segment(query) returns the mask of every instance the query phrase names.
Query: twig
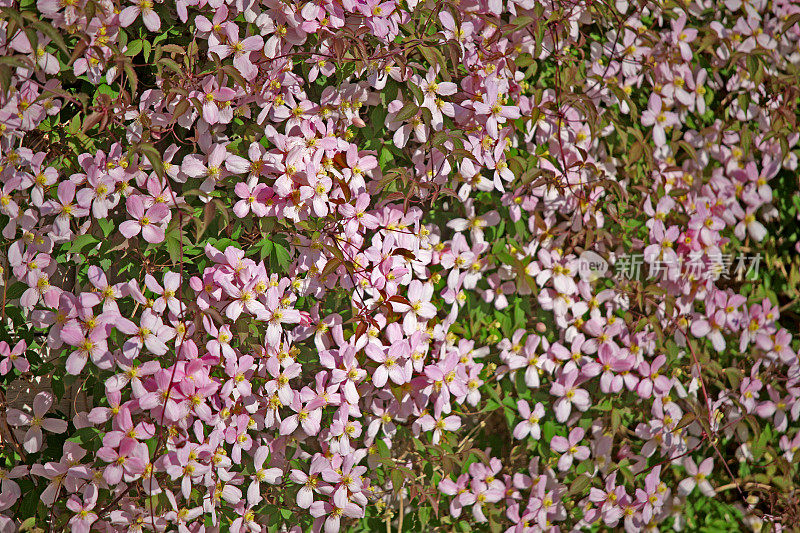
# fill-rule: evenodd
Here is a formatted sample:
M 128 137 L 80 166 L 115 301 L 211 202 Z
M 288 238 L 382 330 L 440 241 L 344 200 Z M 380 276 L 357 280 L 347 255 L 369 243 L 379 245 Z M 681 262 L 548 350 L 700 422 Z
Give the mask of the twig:
M 400 500 L 399 507 L 398 529 L 398 533 L 402 533 L 403 522 L 404 514 L 404 500 L 402 490 L 399 493 Z
M 744 489 L 745 488 L 761 489 L 767 491 L 772 491 L 775 487 L 761 483 L 753 482 L 748 482 L 743 485 Z M 715 489 L 715 492 L 718 493 L 734 488 L 738 488 L 736 483 L 728 483 L 728 484 L 720 486 Z
M 3 288 L 2 305 L 0 308 L 0 322 L 5 322 L 5 310 L 7 298 L 8 277 L 7 270 L 0 261 L 0 266 L 3 270 Z M 6 249 L 6 256 L 7 258 L 8 247 Z

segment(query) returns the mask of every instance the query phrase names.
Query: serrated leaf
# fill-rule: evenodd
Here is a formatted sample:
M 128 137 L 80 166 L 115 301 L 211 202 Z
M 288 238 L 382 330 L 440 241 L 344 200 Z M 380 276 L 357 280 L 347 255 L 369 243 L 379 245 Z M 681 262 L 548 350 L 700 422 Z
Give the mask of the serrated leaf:
M 160 154 L 156 148 L 151 143 L 140 143 L 137 147 L 137 151 L 144 155 L 150 163 L 153 169 L 159 177 L 163 177 L 165 174 L 164 164 Z
M 0 64 L 0 90 L 3 94 L 7 94 L 11 84 L 12 72 L 11 68 L 7 65 Z
M 392 487 L 393 493 L 395 494 L 399 493 L 400 489 L 402 488 L 403 484 L 404 477 L 402 472 L 398 469 L 394 469 L 391 473 L 391 477 Z
M 127 78 L 129 85 L 131 89 L 131 94 L 134 95 L 136 94 L 138 87 L 138 78 L 130 62 L 126 61 L 123 65 L 123 70 Z
M 27 69 L 32 69 L 34 64 L 29 57 L 22 55 L 8 55 L 6 56 L 0 56 L 0 65 L 6 65 L 12 67 L 19 67 Z
M 675 428 L 675 430 L 681 429 L 687 426 L 697 418 L 693 413 L 689 412 L 684 414 Z
M 76 114 L 70 121 L 67 126 L 66 132 L 72 135 L 76 135 L 81 128 L 80 115 Z
M 134 57 L 140 53 L 143 47 L 143 40 L 139 39 L 128 43 L 128 45 L 123 53 L 126 57 Z
M 71 242 L 70 253 L 74 253 L 78 254 L 82 252 L 83 248 L 92 244 L 99 242 L 97 238 L 90 234 L 85 234 L 75 237 Z
M 570 486 L 568 493 L 570 496 L 574 496 L 583 494 L 591 485 L 591 480 L 588 476 L 584 475 L 580 475 L 574 480 Z
M 280 269 L 284 272 L 288 271 L 288 269 L 291 263 L 291 256 L 289 250 L 281 244 L 277 242 L 273 242 L 273 255 L 275 258 Z
M 398 112 L 395 118 L 396 121 L 405 121 L 411 118 L 416 115 L 420 108 L 413 102 L 409 102 Z
M 174 71 L 183 77 L 184 73 L 183 70 L 179 64 L 170 58 L 163 57 L 158 60 L 158 65 L 162 65 Z

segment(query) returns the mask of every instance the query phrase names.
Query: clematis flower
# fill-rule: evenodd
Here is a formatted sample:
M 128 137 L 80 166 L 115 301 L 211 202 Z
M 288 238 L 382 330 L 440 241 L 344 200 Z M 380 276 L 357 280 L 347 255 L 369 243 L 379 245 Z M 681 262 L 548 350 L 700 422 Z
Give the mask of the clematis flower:
M 128 220 L 121 223 L 119 228 L 120 232 L 127 238 L 131 238 L 137 235 L 141 232 L 143 237 L 147 242 L 156 244 L 164 241 L 165 237 L 165 230 L 164 225 L 170 214 L 169 208 L 165 205 L 159 203 L 155 204 L 149 208 L 145 209 L 144 201 L 140 195 L 131 195 L 126 201 L 126 207 L 128 212 L 133 216 L 134 220 Z
M 0 362 L 0 375 L 5 375 L 13 368 L 23 373 L 30 369 L 30 364 L 24 354 L 28 344 L 24 340 L 20 340 L 12 350 L 5 341 L 0 341 L 0 355 L 3 359 Z
M 137 478 L 144 472 L 148 457 L 147 445 L 138 442 L 134 439 L 126 437 L 119 443 L 118 447 L 103 446 L 97 452 L 97 457 L 110 464 L 104 470 L 103 477 L 108 484 L 113 486 L 120 482 L 125 475 L 126 480 L 132 480 Z
M 423 431 L 429 431 L 433 430 L 433 436 L 431 441 L 434 445 L 438 444 L 444 431 L 454 431 L 461 427 L 461 421 L 460 417 L 453 415 L 443 417 L 440 408 L 434 408 L 434 415 L 426 414 L 419 418 L 418 423 L 420 427 Z
M 713 469 L 713 458 L 710 457 L 703 460 L 698 467 L 694 460 L 690 457 L 683 458 L 683 464 L 689 477 L 685 478 L 679 483 L 678 488 L 679 493 L 683 496 L 689 495 L 697 485 L 703 495 L 709 497 L 715 497 L 716 493 L 707 478 L 711 473 Z
M 96 365 L 107 368 L 111 366 L 107 341 L 107 334 L 104 328 L 95 328 L 85 334 L 74 321 L 64 327 L 61 332 L 61 339 L 68 345 L 76 348 L 67 356 L 66 369 L 69 374 L 79 375 L 90 358 Z
M 161 318 L 156 315 L 151 309 L 145 309 L 140 318 L 140 323 L 138 327 L 131 321 L 118 322 L 118 328 L 125 333 L 132 336 L 123 345 L 123 354 L 130 359 L 135 359 L 144 347 L 155 355 L 163 355 L 169 350 L 166 343 L 175 337 L 175 330 L 171 327 L 164 324 Z
M 233 54 L 233 65 L 242 75 L 247 80 L 251 80 L 255 78 L 258 72 L 258 68 L 250 61 L 250 53 L 262 49 L 264 45 L 263 37 L 256 35 L 250 36 L 243 39 L 239 39 L 239 28 L 237 24 L 233 23 L 229 23 L 226 28 L 226 33 L 227 39 L 217 44 L 214 44 L 209 47 L 209 52 L 217 54 L 220 59 L 224 59 Z
M 314 502 L 314 493 L 331 494 L 333 490 L 322 479 L 321 474 L 331 468 L 323 455 L 316 455 L 311 461 L 310 466 L 309 474 L 297 469 L 293 469 L 290 474 L 291 481 L 302 486 L 298 492 L 296 499 L 298 506 L 304 509 L 308 509 Z
M 98 497 L 98 491 L 95 485 L 90 483 L 85 486 L 82 499 L 73 494 L 66 503 L 66 507 L 75 514 L 69 521 L 72 531 L 78 533 L 88 533 L 93 523 L 98 520 L 98 515 L 93 510 L 96 505 Z
M 476 501 L 476 497 L 469 489 L 470 474 L 466 473 L 458 477 L 455 482 L 446 477 L 439 484 L 439 490 L 446 495 L 453 496 L 450 502 L 450 515 L 457 519 L 461 514 L 462 507 L 473 505 Z
M 541 434 L 539 423 L 544 416 L 545 410 L 543 405 L 540 401 L 536 404 L 533 410 L 531 410 L 527 401 L 523 400 L 519 400 L 517 404 L 520 415 L 524 420 L 517 425 L 513 432 L 514 437 L 521 440 L 526 438 L 529 434 L 532 439 L 537 440 L 540 438 Z
M 433 295 L 433 286 L 429 283 L 424 284 L 418 280 L 414 280 L 409 284 L 408 295 L 408 303 L 392 301 L 392 305 L 395 311 L 405 313 L 403 323 L 403 328 L 406 334 L 412 334 L 417 329 L 421 318 L 424 322 L 432 318 L 436 315 L 436 308 L 430 301 Z
M 396 384 L 401 385 L 410 381 L 412 373 L 411 370 L 411 361 L 407 358 L 408 354 L 408 347 L 402 343 L 397 343 L 389 347 L 379 347 L 373 344 L 368 344 L 365 349 L 367 356 L 380 364 L 373 373 L 372 378 L 373 384 L 377 387 L 383 387 L 390 378 Z
M 486 81 L 486 95 L 483 101 L 473 101 L 472 105 L 477 115 L 486 115 L 486 126 L 489 136 L 494 139 L 499 138 L 499 127 L 506 122 L 507 119 L 515 119 L 520 118 L 521 114 L 517 106 L 505 105 L 500 93 L 500 86 L 495 79 L 490 79 Z
M 161 21 L 158 15 L 153 8 L 153 0 L 136 0 L 136 4 L 132 6 L 128 6 L 119 13 L 119 22 L 121 27 L 128 27 L 141 15 L 144 24 L 150 32 L 158 32 L 161 26 Z
M 260 490 L 260 483 L 278 484 L 283 472 L 280 468 L 264 468 L 264 463 L 266 462 L 270 452 L 269 447 L 265 446 L 260 446 L 256 451 L 254 455 L 254 467 L 256 472 L 250 485 L 247 492 L 247 501 L 250 506 L 255 506 L 263 499 Z
M 363 514 L 363 510 L 357 505 L 349 501 L 346 496 L 340 492 L 336 492 L 330 500 L 320 501 L 316 501 L 310 506 L 309 511 L 311 515 L 317 519 L 314 526 L 316 530 L 322 530 L 324 527 L 324 533 L 335 533 L 340 530 L 341 518 L 343 516 L 351 518 L 360 518 Z
M 553 450 L 561 454 L 558 461 L 558 467 L 562 472 L 570 469 L 574 460 L 582 461 L 589 458 L 590 454 L 590 449 L 586 446 L 580 446 L 578 445 L 583 438 L 585 433 L 585 429 L 578 427 L 574 427 L 570 432 L 568 437 L 555 436 L 551 439 L 550 446 Z
M 283 435 L 290 435 L 300 425 L 305 433 L 310 436 L 316 435 L 320 431 L 320 427 L 322 416 L 322 410 L 311 403 L 304 405 L 299 392 L 295 391 L 293 401 L 288 405 L 296 414 L 284 418 L 280 425 L 280 433 Z
M 581 411 L 586 411 L 591 405 L 591 400 L 587 391 L 577 387 L 577 382 L 579 375 L 578 369 L 566 373 L 562 373 L 557 380 L 552 383 L 550 393 L 558 398 L 555 403 L 554 408 L 557 421 L 562 423 L 566 421 L 570 414 L 573 405 Z
M 161 314 L 167 307 L 170 312 L 177 316 L 182 316 L 182 309 L 180 301 L 176 296 L 181 285 L 180 274 L 173 272 L 164 272 L 164 287 L 162 287 L 151 274 L 145 274 L 145 283 L 148 289 L 159 296 L 155 301 L 153 305 L 153 312 Z
M 648 102 L 648 108 L 642 112 L 641 121 L 643 126 L 653 126 L 653 140 L 657 147 L 666 145 L 666 130 L 671 127 L 679 124 L 677 115 L 673 112 L 666 110 L 664 102 L 659 95 L 652 93 Z
M 34 397 L 33 406 L 33 416 L 13 408 L 8 410 L 7 417 L 9 424 L 16 427 L 22 427 L 29 426 L 23 438 L 23 447 L 29 453 L 33 453 L 37 452 L 42 448 L 43 442 L 43 436 L 42 429 L 54 433 L 62 433 L 66 431 L 68 426 L 66 421 L 54 418 L 44 418 L 52 406 L 54 399 L 52 394 L 46 391 L 41 391 Z

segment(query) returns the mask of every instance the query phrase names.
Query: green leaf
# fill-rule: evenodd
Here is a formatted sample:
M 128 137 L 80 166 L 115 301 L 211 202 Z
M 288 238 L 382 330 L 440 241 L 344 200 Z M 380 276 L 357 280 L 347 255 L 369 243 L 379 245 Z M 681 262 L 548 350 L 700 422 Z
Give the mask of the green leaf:
M 394 156 L 392 152 L 384 146 L 381 150 L 380 155 L 379 162 L 380 168 L 386 168 L 386 164 L 394 160 Z
M 585 493 L 587 489 L 591 486 L 591 478 L 586 475 L 580 475 L 574 480 L 570 486 L 568 493 L 571 496 L 576 496 Z
M 273 253 L 279 267 L 283 272 L 287 272 L 291 262 L 291 256 L 289 251 L 286 247 L 281 244 L 277 242 L 273 242 Z
M 616 433 L 619 429 L 621 424 L 621 416 L 620 412 L 616 410 L 612 410 L 611 415 L 611 424 L 612 432 Z
M 11 78 L 13 73 L 10 67 L 7 65 L 0 64 L 0 90 L 3 94 L 7 93 L 10 87 L 11 82 Z
M 449 81 L 448 66 L 443 54 L 438 48 L 431 46 L 423 46 L 418 49 L 428 63 L 432 66 L 439 65 L 441 76 L 447 81 Z
M 259 249 L 260 257 L 262 261 L 268 257 L 271 253 L 273 249 L 273 243 L 267 238 L 265 238 L 260 241 L 259 245 Z
M 754 443 L 752 447 L 752 451 L 753 455 L 756 460 L 760 459 L 764 452 L 766 448 L 767 443 L 771 440 L 772 434 L 770 426 L 766 426 L 760 434 Z
M 29 69 L 33 67 L 33 62 L 28 56 L 18 55 L 11 56 L 0 57 L 0 65 L 7 65 L 11 67 L 20 67 Z
M 129 57 L 133 57 L 139 54 L 143 47 L 143 40 L 139 39 L 128 43 L 128 45 L 124 53 L 125 56 Z
M 132 95 L 136 94 L 138 86 L 138 78 L 130 62 L 126 61 L 123 65 L 123 71 L 124 71 L 129 83 Z
M 151 143 L 142 143 L 137 146 L 136 150 L 144 155 L 149 161 L 154 170 L 159 177 L 163 177 L 165 175 L 165 171 L 163 161 L 159 152 Z
M 542 436 L 543 442 L 549 443 L 552 439 L 557 433 L 557 428 L 554 422 L 550 421 L 546 421 L 542 426 Z
M 430 520 L 432 510 L 430 506 L 426 505 L 422 505 L 419 509 L 418 514 L 418 518 L 421 524 L 421 525 L 425 526 Z
M 183 70 L 178 63 L 169 58 L 163 57 L 158 61 L 158 65 L 162 65 L 174 71 L 183 77 L 184 73 Z
M 145 39 L 146 40 L 142 40 L 143 46 L 143 54 L 145 61 L 149 61 L 150 55 L 152 50 L 152 46 L 149 41 Z
M 397 114 L 395 118 L 396 121 L 404 121 L 409 119 L 416 115 L 419 110 L 419 108 L 414 102 L 410 102 L 403 106 L 403 107 Z
M 34 530 L 36 522 L 36 517 L 30 517 L 22 522 L 19 527 L 19 532 L 21 533 L 25 531 Z
M 80 254 L 84 248 L 92 244 L 99 242 L 97 238 L 90 234 L 86 234 L 78 236 L 71 241 L 70 253 Z
M 403 486 L 403 482 L 404 478 L 403 473 L 398 469 L 394 469 L 391 473 L 391 479 L 394 493 L 397 494 Z

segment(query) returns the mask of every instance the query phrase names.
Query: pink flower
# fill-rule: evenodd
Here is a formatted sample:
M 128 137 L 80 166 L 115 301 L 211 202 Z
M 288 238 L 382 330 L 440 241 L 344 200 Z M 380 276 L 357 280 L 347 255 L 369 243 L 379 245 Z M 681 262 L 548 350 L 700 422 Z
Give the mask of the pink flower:
M 605 524 L 613 527 L 623 515 L 623 510 L 620 505 L 622 500 L 626 495 L 624 486 L 616 485 L 616 472 L 613 472 L 606 477 L 604 489 L 593 487 L 590 489 L 589 500 L 596 504 L 600 504 L 600 513 Z
M 384 387 L 390 377 L 395 384 L 401 385 L 410 381 L 412 374 L 412 367 L 410 359 L 408 359 L 408 348 L 407 344 L 401 343 L 396 343 L 388 347 L 383 346 L 379 347 L 370 343 L 365 347 L 365 351 L 368 357 L 381 364 L 374 371 L 372 377 L 373 384 L 377 387 Z
M 151 309 L 145 309 L 140 318 L 140 324 L 138 328 L 130 321 L 123 322 L 118 323 L 118 328 L 125 333 L 132 336 L 123 344 L 123 354 L 130 359 L 137 357 L 143 347 L 155 355 L 163 355 L 168 352 L 168 347 L 166 343 L 175 337 L 175 330 L 169 326 L 163 324 L 163 321 Z
M 448 477 L 444 478 L 439 484 L 439 491 L 447 495 L 454 496 L 450 503 L 450 515 L 457 519 L 460 516 L 462 508 L 473 504 L 477 501 L 475 495 L 469 491 L 469 487 L 470 473 L 461 474 L 455 483 Z
M 164 203 L 157 203 L 145 210 L 144 201 L 140 195 L 133 195 L 128 197 L 126 204 L 127 209 L 134 219 L 122 222 L 119 228 L 121 233 L 127 238 L 131 238 L 137 235 L 141 232 L 144 239 L 150 243 L 159 243 L 164 241 L 165 237 L 165 232 L 164 225 L 170 214 L 169 208 Z
M 638 370 L 642 377 L 637 387 L 637 392 L 641 398 L 649 398 L 654 391 L 658 398 L 662 396 L 669 391 L 672 386 L 672 380 L 666 376 L 659 374 L 659 370 L 663 367 L 666 362 L 666 356 L 662 354 L 651 363 L 644 361 L 639 365 Z
M 127 7 L 120 12 L 119 17 L 120 26 L 124 28 L 131 25 L 140 14 L 145 25 L 149 31 L 156 32 L 160 29 L 161 23 L 160 18 L 153 9 L 153 0 L 137 0 L 136 5 Z
M 471 492 L 475 497 L 475 503 L 472 508 L 473 516 L 478 523 L 485 523 L 487 519 L 483 512 L 483 504 L 488 503 L 499 502 L 503 497 L 505 492 L 503 483 L 498 480 L 488 483 L 479 479 L 473 479 L 470 485 Z
M 234 56 L 233 63 L 234 67 L 239 71 L 246 80 L 253 80 L 258 73 L 258 69 L 250 60 L 250 53 L 262 49 L 264 45 L 263 37 L 256 35 L 239 40 L 239 27 L 234 23 L 228 23 L 226 30 L 227 38 L 224 43 L 212 44 L 209 48 L 209 53 L 216 53 L 220 59 L 224 59 L 230 55 Z
M 145 274 L 145 283 L 148 289 L 159 296 L 155 301 L 153 307 L 154 312 L 160 314 L 168 307 L 170 312 L 177 316 L 182 316 L 182 311 L 181 304 L 177 296 L 181 282 L 179 274 L 174 272 L 164 272 L 164 287 L 162 288 L 151 274 Z
M 203 93 L 201 94 L 202 108 L 202 117 L 208 124 L 213 125 L 220 122 L 220 107 L 217 103 L 225 105 L 229 103 L 236 95 L 236 91 L 228 87 L 214 88 L 215 82 L 213 78 L 209 77 L 203 84 Z M 194 162 L 198 160 L 197 156 L 191 155 L 185 159 L 182 168 L 183 172 L 192 177 L 199 177 L 189 172 L 197 173 L 199 170 L 196 165 L 186 166 L 186 161 Z M 210 167 L 208 173 L 212 175 L 214 168 Z M 220 169 L 219 164 L 215 168 Z
M 11 371 L 12 367 L 23 373 L 30 369 L 30 364 L 24 355 L 27 345 L 24 340 L 20 340 L 11 350 L 9 346 L 5 341 L 0 341 L 0 357 L 4 357 L 0 364 L 0 375 L 4 375 Z
M 722 333 L 722 329 L 726 323 L 726 317 L 724 311 L 716 309 L 712 304 L 706 307 L 706 317 L 699 316 L 691 323 L 691 333 L 696 337 L 700 338 L 705 337 L 709 339 L 717 352 L 722 352 L 725 348 L 726 342 Z
M 67 344 L 76 348 L 69 355 L 66 362 L 66 369 L 69 374 L 78 375 L 84 368 L 88 359 L 91 358 L 94 363 L 107 368 L 111 366 L 107 341 L 107 333 L 103 327 L 95 328 L 88 332 L 83 331 L 76 321 L 72 321 L 61 330 L 61 339 Z
M 642 125 L 647 126 L 653 126 L 653 137 L 656 147 L 664 146 L 666 143 L 666 129 L 672 126 L 679 124 L 679 120 L 677 114 L 666 110 L 664 102 L 659 95 L 652 93 L 649 99 L 648 108 L 642 112 L 641 121 Z
M 532 412 L 527 401 L 523 400 L 518 400 L 517 404 L 520 415 L 525 419 L 516 426 L 513 433 L 514 437 L 521 440 L 525 438 L 529 435 L 532 439 L 537 440 L 541 437 L 541 431 L 539 425 L 540 420 L 544 417 L 545 411 L 543 404 L 540 402 L 537 403 Z
M 260 217 L 266 216 L 268 212 L 267 206 L 262 202 L 267 198 L 268 188 L 266 184 L 260 183 L 251 189 L 246 182 L 240 182 L 235 185 L 234 190 L 237 196 L 241 199 L 234 205 L 233 210 L 234 214 L 240 218 L 244 218 L 252 211 L 255 216 Z
M 708 497 L 715 497 L 716 493 L 707 478 L 711 473 L 713 469 L 713 458 L 710 457 L 703 460 L 698 467 L 691 457 L 684 457 L 683 463 L 689 476 L 681 481 L 678 486 L 679 493 L 683 496 L 687 496 L 694 490 L 695 486 L 699 487 L 702 494 Z
M 53 404 L 54 399 L 52 394 L 43 390 L 35 396 L 33 404 L 33 414 L 32 416 L 17 409 L 9 409 L 7 415 L 9 424 L 16 427 L 29 426 L 23 439 L 23 447 L 29 453 L 33 453 L 37 452 L 42 448 L 43 442 L 43 436 L 42 429 L 54 433 L 62 433 L 66 431 L 68 426 L 67 422 L 56 418 L 43 418 Z
M 486 126 L 489 136 L 495 139 L 499 138 L 498 132 L 500 125 L 504 124 L 507 119 L 515 119 L 520 118 L 521 114 L 517 106 L 504 105 L 499 93 L 499 84 L 493 79 L 486 80 L 486 95 L 482 101 L 472 101 L 472 105 L 477 115 L 487 115 L 486 122 Z
M 81 207 L 75 203 L 76 184 L 71 181 L 63 181 L 58 185 L 57 192 L 57 198 L 49 201 L 43 208 L 43 212 L 51 213 L 56 215 L 54 222 L 55 233 L 62 236 L 69 236 L 73 234 L 70 225 L 73 218 L 79 218 L 87 216 L 89 213 L 88 209 Z
M 106 482 L 112 486 L 118 484 L 122 479 L 124 474 L 126 481 L 131 481 L 135 479 L 144 472 L 144 468 L 148 461 L 148 451 L 146 445 L 138 442 L 134 439 L 126 437 L 122 439 L 118 447 L 114 448 L 108 446 L 104 446 L 99 449 L 97 453 L 97 457 L 104 461 L 111 463 L 105 468 L 103 476 Z
M 550 446 L 554 451 L 562 454 L 559 459 L 558 464 L 559 470 L 564 471 L 569 470 L 575 460 L 581 461 L 587 459 L 590 455 L 590 449 L 586 446 L 579 446 L 578 443 L 582 440 L 585 433 L 584 428 L 576 427 L 570 431 L 568 438 L 559 436 L 555 436 L 551 439 Z
M 242 157 L 229 153 L 225 144 L 216 144 L 207 148 L 207 164 L 203 162 L 203 157 L 196 154 L 190 154 L 182 161 L 181 170 L 188 176 L 194 178 L 205 178 L 198 189 L 204 192 L 211 192 L 226 177 L 232 174 L 243 174 L 247 172 L 250 166 L 248 161 Z M 217 108 L 213 103 L 215 99 L 207 96 L 203 111 L 204 118 L 208 115 L 207 120 L 217 121 L 219 116 Z
M 689 63 L 692 59 L 693 55 L 692 48 L 688 45 L 695 40 L 698 34 L 696 29 L 685 27 L 687 20 L 687 15 L 682 12 L 678 19 L 671 21 L 672 31 L 672 44 L 678 46 L 683 60 Z
M 321 474 L 331 468 L 324 456 L 317 455 L 311 460 L 309 474 L 297 469 L 292 470 L 289 477 L 294 483 L 302 485 L 297 494 L 296 500 L 298 505 L 304 509 L 308 509 L 314 502 L 314 493 L 316 492 L 328 495 L 333 492 L 332 487 L 329 487 L 321 478 Z
M 341 492 L 336 492 L 330 500 L 324 501 L 316 501 L 310 506 L 309 510 L 310 514 L 316 518 L 314 528 L 318 531 L 322 529 L 325 533 L 337 533 L 340 529 L 341 517 L 358 518 L 363 516 L 364 512 L 359 506 L 349 501 L 346 496 Z
M 247 499 L 249 506 L 257 505 L 262 499 L 260 488 L 260 483 L 278 484 L 283 472 L 280 468 L 263 468 L 265 462 L 266 462 L 270 452 L 269 447 L 265 446 L 260 446 L 256 451 L 254 455 L 254 467 L 256 471 L 247 492 Z
M 566 421 L 570 414 L 573 405 L 581 411 L 586 411 L 591 405 L 591 400 L 588 392 L 577 387 L 577 382 L 579 375 L 579 370 L 573 370 L 566 373 L 562 373 L 555 382 L 552 383 L 550 393 L 555 396 L 559 396 L 554 405 L 554 409 L 557 421 L 562 423 Z
M 266 334 L 267 342 L 272 345 L 278 345 L 283 331 L 282 324 L 295 324 L 300 322 L 301 316 L 299 312 L 295 309 L 282 304 L 278 287 L 271 287 L 267 290 L 266 297 L 266 311 L 263 315 L 267 323 L 267 329 Z
M 458 88 L 456 84 L 451 82 L 437 82 L 436 78 L 439 68 L 429 68 L 424 79 L 419 80 L 419 87 L 422 91 L 424 98 L 422 106 L 427 107 L 433 112 L 436 108 L 435 102 L 441 96 L 449 96 L 455 94 Z
M 459 232 L 464 231 L 469 229 L 474 242 L 480 242 L 484 240 L 484 228 L 494 226 L 500 223 L 501 218 L 498 212 L 493 210 L 479 216 L 475 210 L 471 199 L 464 203 L 467 218 L 457 218 L 448 222 L 447 226 Z
M 322 471 L 322 475 L 323 479 L 334 487 L 334 494 L 339 491 L 345 495 L 352 494 L 357 494 L 361 492 L 364 481 L 363 476 L 367 471 L 366 467 L 356 465 L 356 457 L 352 455 L 343 456 L 340 454 L 335 454 L 329 463 L 331 467 Z
M 418 280 L 412 280 L 409 286 L 407 299 L 408 303 L 403 303 L 392 301 L 393 308 L 397 312 L 405 313 L 403 324 L 404 331 L 409 335 L 418 329 L 420 320 L 425 321 L 436 316 L 437 309 L 430 301 L 433 295 L 434 286 L 430 283 L 423 283 Z
M 461 421 L 459 417 L 454 415 L 443 417 L 441 409 L 434 407 L 434 416 L 426 414 L 418 419 L 418 424 L 423 431 L 428 431 L 433 430 L 432 444 L 438 444 L 444 431 L 455 431 L 461 427 Z
M 89 533 L 92 524 L 98 519 L 97 514 L 92 511 L 97 503 L 98 491 L 95 485 L 90 483 L 85 486 L 82 500 L 75 495 L 70 496 L 65 506 L 75 514 L 69 521 L 72 531 L 78 533 Z
M 313 403 L 304 405 L 299 392 L 295 391 L 293 401 L 288 405 L 296 413 L 283 419 L 280 426 L 280 431 L 281 435 L 288 435 L 294 432 L 299 424 L 307 435 L 312 436 L 316 435 L 320 431 L 322 415 L 322 410 L 318 407 L 314 408 Z

